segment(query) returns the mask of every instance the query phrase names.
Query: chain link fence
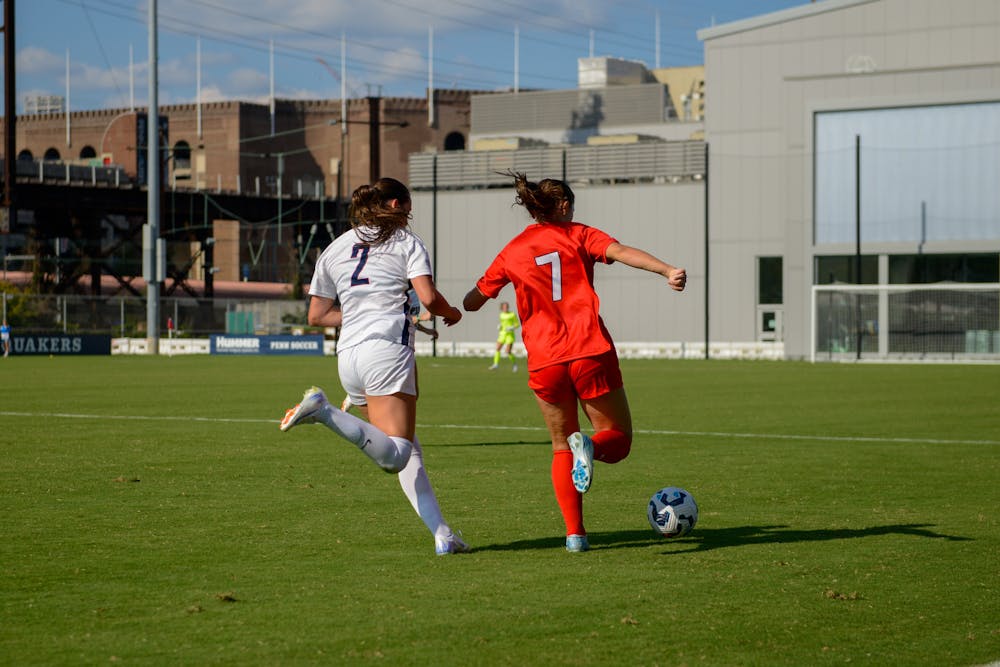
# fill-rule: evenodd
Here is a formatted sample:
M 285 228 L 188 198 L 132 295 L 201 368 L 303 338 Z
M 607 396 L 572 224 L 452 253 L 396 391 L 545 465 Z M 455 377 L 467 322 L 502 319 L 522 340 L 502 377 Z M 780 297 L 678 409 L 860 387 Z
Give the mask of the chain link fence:
M 17 334 L 55 333 L 104 334 L 122 338 L 147 336 L 147 304 L 144 298 L 119 296 L 107 297 L 72 295 L 31 295 L 3 292 L 3 315 Z M 263 300 L 178 297 L 163 297 L 160 301 L 160 336 L 199 337 L 224 333 L 255 334 L 280 334 L 300 329 L 306 325 L 306 300 Z

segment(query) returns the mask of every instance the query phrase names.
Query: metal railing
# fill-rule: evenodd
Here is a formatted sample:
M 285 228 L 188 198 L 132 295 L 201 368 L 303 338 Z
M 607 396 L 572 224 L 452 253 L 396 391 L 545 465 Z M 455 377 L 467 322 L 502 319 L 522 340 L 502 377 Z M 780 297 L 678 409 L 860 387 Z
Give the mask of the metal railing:
M 190 169 L 174 170 L 170 178 L 164 178 L 164 185 L 167 190 L 198 192 L 209 192 L 273 198 L 322 199 L 332 199 L 326 192 L 326 185 L 322 176 L 309 175 L 281 180 L 277 174 L 254 177 L 245 181 L 240 173 L 224 175 L 220 173 L 210 175 L 199 172 L 192 175 Z M 15 162 L 17 179 L 51 185 L 98 186 L 118 188 L 130 188 L 139 187 L 138 181 L 128 175 L 121 165 L 82 164 L 77 162 L 57 160 L 19 159 Z
M 114 187 L 121 187 L 132 183 L 122 167 L 115 165 L 106 166 L 75 164 L 71 162 L 57 161 L 18 159 L 16 163 L 16 177 L 31 180 L 35 180 L 41 183 L 59 183 L 77 185 L 102 185 Z
M 115 337 L 146 337 L 147 304 L 145 298 L 120 296 L 102 297 L 75 295 L 29 295 L 18 293 L 2 293 L 3 313 L 17 334 L 63 333 L 84 334 L 106 334 Z M 160 333 L 165 339 L 168 335 L 195 337 L 221 333 L 280 334 L 302 327 L 306 320 L 306 304 L 305 300 L 223 299 L 165 297 L 161 299 Z M 173 328 L 168 330 L 168 319 Z
M 498 151 L 459 151 L 440 153 L 416 153 L 410 155 L 409 164 L 410 187 L 415 190 L 444 189 L 507 187 L 511 180 L 502 173 L 508 170 L 527 173 L 530 178 L 561 178 L 572 183 L 677 182 L 703 179 L 705 175 L 705 145 L 703 141 L 688 140 L 595 146 L 569 146 L 532 148 Z

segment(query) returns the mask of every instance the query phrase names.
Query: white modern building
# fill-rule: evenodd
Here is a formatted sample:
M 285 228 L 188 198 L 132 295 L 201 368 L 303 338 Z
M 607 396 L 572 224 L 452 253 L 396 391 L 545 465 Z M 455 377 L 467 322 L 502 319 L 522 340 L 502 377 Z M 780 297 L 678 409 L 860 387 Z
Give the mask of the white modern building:
M 858 299 L 822 292 L 829 303 L 817 319 L 812 305 L 814 284 L 1000 283 L 1000 1 L 986 0 L 828 0 L 699 31 L 705 46 L 704 125 L 684 122 L 663 85 L 646 79 L 575 90 L 474 97 L 471 136 L 509 149 L 411 157 L 410 176 L 415 193 L 414 227 L 433 249 L 439 286 L 453 301 L 461 298 L 500 248 L 528 221 L 522 208 L 512 208 L 513 191 L 497 173 L 512 167 L 534 178 L 567 178 L 577 194 L 577 218 L 688 269 L 689 290 L 677 296 L 651 276 L 616 266 L 599 268 L 596 280 L 606 322 L 618 342 L 651 353 L 701 355 L 708 339 L 715 355 L 809 357 L 817 350 L 842 353 L 858 343 L 865 354 L 912 353 L 931 342 L 953 352 L 1000 353 L 1000 324 L 996 290 L 977 293 L 963 303 L 936 291 L 903 297 L 904 305 L 888 290 Z M 443 333 L 443 345 L 493 340 L 496 319 L 486 311 Z M 900 324 L 901 312 L 930 313 L 918 322 Z M 852 314 L 846 323 L 830 315 L 846 309 Z
M 706 84 L 710 105 L 706 120 L 706 137 L 710 145 L 709 211 L 713 273 L 710 290 L 712 336 L 723 339 L 743 337 L 752 318 L 761 330 L 765 313 L 774 313 L 789 357 L 808 357 L 812 347 L 810 294 L 813 284 L 854 281 L 860 228 L 861 283 L 883 283 L 1000 282 L 1000 4 L 996 0 L 827 0 L 698 32 L 705 46 Z M 982 329 L 1000 330 L 994 310 Z M 867 315 L 865 322 L 877 321 L 885 332 L 889 323 Z M 779 278 L 781 290 L 768 282 Z

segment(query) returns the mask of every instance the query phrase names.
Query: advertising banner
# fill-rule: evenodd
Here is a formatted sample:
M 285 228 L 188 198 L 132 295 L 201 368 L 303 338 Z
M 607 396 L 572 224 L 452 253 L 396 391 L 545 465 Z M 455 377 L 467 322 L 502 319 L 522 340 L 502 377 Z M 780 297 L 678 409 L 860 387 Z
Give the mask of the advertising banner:
M 13 334 L 11 338 L 11 355 L 25 356 L 30 355 L 111 355 L 111 335 L 79 335 L 57 334 L 21 335 Z
M 210 339 L 210 354 L 245 355 L 324 355 L 324 337 L 320 335 L 212 335 Z

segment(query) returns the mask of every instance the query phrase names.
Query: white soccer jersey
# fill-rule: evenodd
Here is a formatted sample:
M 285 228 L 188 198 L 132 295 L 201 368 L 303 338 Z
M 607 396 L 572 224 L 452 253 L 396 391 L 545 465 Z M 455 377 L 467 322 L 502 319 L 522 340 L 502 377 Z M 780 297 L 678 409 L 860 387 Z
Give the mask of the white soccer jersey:
M 353 229 L 336 238 L 320 255 L 311 283 L 310 294 L 340 300 L 343 320 L 337 349 L 346 349 L 365 340 L 379 338 L 414 347 L 414 327 L 410 317 L 407 293 L 410 278 L 431 274 L 429 255 L 422 241 L 409 228 L 399 229 L 390 240 L 377 246 L 370 246 L 361 241 Z

